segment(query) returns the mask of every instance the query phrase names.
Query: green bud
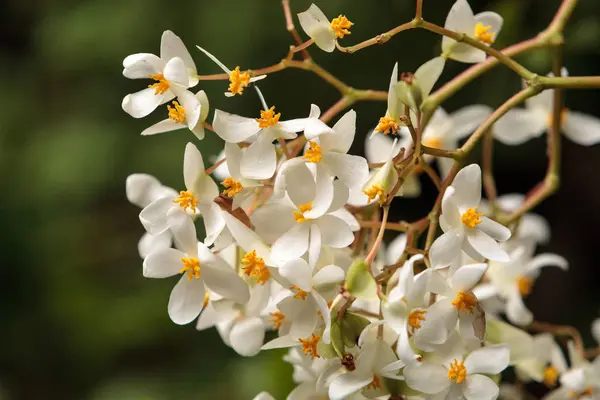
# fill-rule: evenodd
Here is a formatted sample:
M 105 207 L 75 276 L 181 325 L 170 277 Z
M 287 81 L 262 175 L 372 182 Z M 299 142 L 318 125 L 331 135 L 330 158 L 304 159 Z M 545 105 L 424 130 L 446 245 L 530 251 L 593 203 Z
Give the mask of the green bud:
M 338 321 L 337 317 L 332 317 L 331 324 L 331 329 L 330 333 L 331 339 L 331 345 L 334 351 L 340 359 L 343 358 L 343 354 L 345 353 L 345 345 L 340 321 Z
M 378 297 L 378 286 L 369 270 L 370 267 L 361 259 L 356 259 L 349 268 L 347 273 L 345 285 L 346 290 L 354 297 L 366 300 L 376 300 Z
M 358 344 L 358 339 L 360 335 L 366 326 L 370 324 L 369 320 L 363 317 L 353 313 L 347 311 L 344 315 L 342 322 L 342 331 L 346 347 L 353 347 Z

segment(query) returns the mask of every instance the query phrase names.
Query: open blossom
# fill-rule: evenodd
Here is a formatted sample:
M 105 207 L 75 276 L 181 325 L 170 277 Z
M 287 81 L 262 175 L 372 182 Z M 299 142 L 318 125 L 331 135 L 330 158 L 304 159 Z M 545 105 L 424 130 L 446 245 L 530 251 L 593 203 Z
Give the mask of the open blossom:
M 479 261 L 486 259 L 502 262 L 507 262 L 511 259 L 498 243 L 508 240 L 511 235 L 510 230 L 498 223 L 484 216 L 477 211 L 481 198 L 481 168 L 476 164 L 471 164 L 458 172 L 451 186 L 447 188 L 442 201 L 442 214 L 440 218 L 440 226 L 445 233 L 436 240 L 431 248 L 432 257 L 440 260 L 440 268 L 450 265 L 460 254 L 461 249 L 470 257 Z
M 503 18 L 496 13 L 487 11 L 474 15 L 474 14 L 467 0 L 457 0 L 452 7 L 447 17 L 444 27 L 449 30 L 465 34 L 487 45 L 492 45 L 495 41 L 501 29 L 503 22 Z M 471 46 L 465 43 L 460 43 L 444 35 L 442 42 L 442 49 L 444 56 L 461 62 L 470 63 L 476 63 L 484 61 L 486 57 L 486 53 L 484 51 Z
M 562 373 L 559 378 L 560 386 L 545 396 L 544 400 L 576 399 L 587 400 L 597 400 L 600 393 L 600 357 L 597 357 L 591 362 L 583 358 L 581 354 L 576 349 L 572 341 L 567 343 L 570 363 L 570 368 Z
M 379 119 L 379 121 L 371 136 L 373 136 L 378 132 L 386 135 L 399 133 L 400 130 L 403 124 L 400 119 L 404 112 L 403 105 L 400 101 L 396 92 L 396 88 L 398 84 L 398 63 L 395 63 L 392 72 L 388 91 L 387 104 L 387 109 L 385 115 Z
M 530 380 L 543 383 L 549 388 L 557 387 L 559 376 L 568 370 L 567 363 L 561 349 L 551 334 L 547 333 L 541 333 L 533 337 L 532 346 L 532 356 L 525 359 L 521 360 L 515 365 L 516 371 L 521 380 L 526 382 Z
M 350 28 L 354 24 L 341 14 L 330 22 L 321 10 L 314 3 L 307 10 L 298 14 L 298 16 L 301 26 L 307 35 L 312 39 L 318 47 L 327 52 L 333 52 L 337 39 L 350 34 Z
M 155 81 L 145 89 L 135 93 L 127 95 L 123 100 L 122 109 L 135 118 L 145 117 L 153 111 L 160 105 L 170 101 L 175 97 L 180 95 L 186 89 L 194 86 L 198 83 L 196 67 L 192 58 L 181 39 L 172 32 L 167 30 L 163 34 L 161 40 L 160 57 L 149 53 L 141 53 L 130 55 L 123 60 L 123 75 L 130 79 L 151 79 Z
M 227 168 L 228 176 L 223 178 L 221 185 L 225 188 L 222 194 L 233 199 L 232 207 L 234 210 L 239 207 L 246 206 L 251 197 L 257 193 L 257 189 L 262 188 L 263 184 L 258 180 L 245 178 L 241 173 L 240 164 L 244 152 L 245 151 L 236 144 L 230 143 L 225 143 L 225 155 L 227 162 Z
M 537 95 L 526 100 L 524 108 L 513 108 L 497 121 L 494 127 L 494 137 L 503 143 L 509 145 L 518 145 L 538 136 L 552 127 L 554 117 L 553 112 L 553 90 L 546 90 Z M 600 142 L 600 119 L 593 116 L 563 108 L 560 113 L 559 127 L 561 131 L 567 138 L 580 145 L 591 146 Z M 563 75 L 567 75 L 567 71 L 563 68 Z
M 244 304 L 249 300 L 249 292 L 246 284 L 219 256 L 214 254 L 203 244 L 198 242 L 195 229 L 192 220 L 182 213 L 171 213 L 168 217 L 168 224 L 181 250 L 173 249 L 160 249 L 152 252 L 144 259 L 143 272 L 145 277 L 154 278 L 165 278 L 179 274 L 183 275 L 171 293 L 168 306 L 169 317 L 177 324 L 186 324 L 192 322 L 200 313 L 204 307 L 206 289 L 228 299 Z

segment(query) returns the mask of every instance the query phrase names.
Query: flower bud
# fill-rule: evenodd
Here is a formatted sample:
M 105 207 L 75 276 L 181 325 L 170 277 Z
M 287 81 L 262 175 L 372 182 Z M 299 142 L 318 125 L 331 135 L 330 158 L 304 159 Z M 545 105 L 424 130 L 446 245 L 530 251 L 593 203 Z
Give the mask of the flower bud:
M 378 299 L 378 287 L 370 271 L 370 267 L 361 259 L 356 259 L 349 268 L 347 273 L 345 285 L 346 290 L 353 296 L 360 299 L 369 300 L 374 300 Z M 332 337 L 333 335 L 333 323 L 332 325 Z

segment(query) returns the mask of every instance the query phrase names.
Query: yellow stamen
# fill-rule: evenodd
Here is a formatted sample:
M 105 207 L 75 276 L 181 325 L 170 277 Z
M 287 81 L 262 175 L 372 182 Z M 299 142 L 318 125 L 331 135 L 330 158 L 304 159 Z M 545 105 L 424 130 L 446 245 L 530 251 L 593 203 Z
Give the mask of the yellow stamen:
M 458 292 L 456 298 L 452 301 L 452 305 L 459 311 L 462 311 L 472 313 L 474 308 L 478 303 L 477 299 L 474 295 L 464 292 Z
M 374 374 L 373 379 L 367 386 L 367 389 L 371 389 L 375 390 L 378 389 L 382 389 L 381 379 L 377 376 L 375 375 Z
M 317 351 L 317 345 L 320 339 L 319 335 L 312 334 L 311 338 L 304 339 L 300 338 L 299 340 L 302 345 L 302 350 L 306 356 L 309 352 L 312 359 L 320 357 Z
M 455 359 L 451 364 L 447 375 L 449 380 L 453 380 L 459 384 L 466 380 L 467 375 L 467 371 L 464 365 L 464 361 L 459 362 Z
M 363 190 L 363 193 L 368 196 L 368 200 L 369 202 L 373 200 L 379 196 L 379 202 L 382 204 L 385 200 L 385 195 L 383 187 L 377 184 L 375 184 L 370 187 L 366 189 Z
M 191 208 L 193 212 L 195 212 L 195 208 L 198 202 L 198 201 L 191 192 L 187 191 L 180 191 L 180 197 L 176 198 L 173 202 L 179 204 L 186 212 L 188 208 Z
M 243 190 L 243 187 L 241 183 L 237 180 L 231 177 L 229 177 L 224 180 L 220 183 L 226 188 L 221 194 L 226 195 L 231 198 L 232 197 Z
M 594 392 L 595 390 L 591 387 L 587 387 L 583 392 L 579 393 L 573 391 L 569 392 L 569 398 L 572 399 L 576 400 L 581 399 L 587 396 L 591 396 Z
M 495 34 L 489 32 L 492 28 L 493 27 L 489 25 L 485 25 L 481 23 L 477 23 L 475 27 L 475 38 L 481 42 L 484 43 L 488 44 L 492 44 L 494 42 L 494 38 Z
M 149 78 L 156 80 L 157 82 L 148 86 L 150 88 L 154 88 L 155 90 L 155 95 L 163 94 L 169 89 L 170 85 L 169 81 L 165 78 L 163 74 L 151 74 L 150 73 Z
M 440 149 L 442 148 L 441 141 L 439 137 L 427 137 L 429 138 L 425 138 L 422 140 L 422 144 L 428 147 L 433 148 Z
M 554 367 L 550 365 L 545 368 L 543 378 L 543 382 L 548 388 L 552 388 L 556 386 L 558 380 L 559 374 L 558 370 Z
M 534 280 L 525 276 L 520 276 L 517 281 L 517 283 L 518 289 L 522 297 L 525 297 L 531 293 Z
M 311 210 L 312 208 L 312 202 L 310 202 L 305 204 L 298 207 L 299 211 L 293 211 L 294 218 L 295 218 L 297 223 L 301 223 L 307 220 L 308 219 L 304 217 L 303 213 Z
M 412 330 L 413 335 L 415 331 L 421 327 L 421 322 L 425 320 L 425 315 L 427 312 L 427 310 L 422 310 L 416 309 L 418 310 L 414 310 L 409 314 L 408 319 L 408 325 Z
M 168 118 L 178 123 L 184 123 L 185 121 L 185 111 L 183 107 L 176 101 L 173 101 L 172 103 L 174 107 L 167 105 L 168 111 Z
M 292 285 L 289 289 L 295 292 L 294 298 L 299 299 L 305 300 L 308 294 L 308 293 L 297 286 L 296 285 Z
M 188 276 L 188 280 L 196 279 L 200 279 L 200 261 L 196 258 L 190 258 L 184 257 L 180 259 L 184 265 L 180 271 L 181 275 L 182 274 L 187 272 Z
M 559 127 L 562 128 L 566 119 L 568 111 L 570 111 L 566 108 L 563 108 L 560 113 L 559 120 Z M 554 116 L 553 112 L 548 113 L 547 122 L 547 126 L 552 128 L 553 124 Z
M 400 127 L 398 123 L 393 119 L 389 117 L 385 116 L 386 117 L 381 117 L 378 124 L 375 129 L 377 132 L 381 132 L 385 135 L 392 134 L 394 134 L 399 131 Z
M 278 123 L 279 119 L 280 119 L 281 113 L 275 114 L 274 109 L 276 108 L 273 106 L 268 110 L 261 110 L 260 114 L 260 118 L 256 119 L 258 123 L 260 128 L 267 128 L 274 125 Z
M 341 39 L 346 35 L 350 35 L 351 33 L 349 30 L 354 24 L 343 15 L 339 15 L 339 16 L 331 21 L 330 26 L 335 34 L 336 37 Z
M 266 266 L 265 267 L 264 259 L 260 257 L 257 257 L 255 249 L 254 250 L 245 254 L 241 261 L 243 265 L 242 268 L 245 274 L 250 277 L 255 279 L 259 283 L 263 285 L 267 282 L 270 277 L 270 272 Z
M 313 163 L 318 163 L 321 161 L 322 157 L 322 153 L 321 148 L 317 143 L 313 141 L 309 141 L 309 149 L 306 150 L 304 156 L 302 157 L 308 161 L 308 162 Z
M 237 66 L 231 73 L 229 77 L 230 84 L 229 87 L 229 91 L 234 95 L 238 94 L 241 95 L 245 87 L 247 87 L 250 83 L 250 77 L 249 73 L 245 72 L 240 72 L 240 68 L 241 67 Z
M 474 227 L 482 222 L 480 217 L 481 217 L 485 214 L 481 213 L 477 213 L 477 207 L 473 207 L 468 209 L 463 213 L 461 218 L 464 225 L 468 226 L 470 228 L 476 228 Z
M 209 303 L 210 300 L 209 295 L 208 293 L 205 293 L 203 303 L 203 309 L 207 307 Z
M 274 331 L 279 329 L 283 323 L 285 318 L 284 314 L 279 311 L 277 311 L 269 314 L 271 315 L 270 321 L 274 324 L 273 328 Z

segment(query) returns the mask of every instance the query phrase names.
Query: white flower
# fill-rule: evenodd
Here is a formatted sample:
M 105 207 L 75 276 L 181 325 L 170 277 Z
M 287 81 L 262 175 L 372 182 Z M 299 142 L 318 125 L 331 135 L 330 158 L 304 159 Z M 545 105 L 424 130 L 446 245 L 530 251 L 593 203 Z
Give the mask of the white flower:
M 509 360 L 509 349 L 505 346 L 489 346 L 475 350 L 464 358 L 457 356 L 439 363 L 431 363 L 427 362 L 408 364 L 404 370 L 404 377 L 409 387 L 427 394 L 434 395 L 436 399 L 454 399 L 483 400 L 496 399 L 499 394 L 499 389 L 496 383 L 486 375 L 498 374 L 507 367 Z
M 473 259 L 479 261 L 486 259 L 507 263 L 510 259 L 507 254 L 496 241 L 507 241 L 512 234 L 509 229 L 477 212 L 481 197 L 481 168 L 476 164 L 472 164 L 459 171 L 451 186 L 447 188 L 442 201 L 442 214 L 439 219 L 441 228 L 445 233 L 434 242 L 430 250 L 431 256 L 438 260 L 437 268 L 442 268 L 451 264 L 460 253 L 460 248 Z
M 298 14 L 298 16 L 301 26 L 307 35 L 313 39 L 316 45 L 323 50 L 327 52 L 334 52 L 336 40 L 350 34 L 349 28 L 354 24 L 348 20 L 345 16 L 341 15 L 334 19 L 330 22 L 320 9 L 313 3 L 307 10 Z
M 165 278 L 179 274 L 183 274 L 171 293 L 168 306 L 169 317 L 177 324 L 186 324 L 193 321 L 202 311 L 205 298 L 206 289 L 219 295 L 226 299 L 230 299 L 238 303 L 243 304 L 249 300 L 249 292 L 246 283 L 218 256 L 214 254 L 204 245 L 197 240 L 196 231 L 192 220 L 184 214 L 175 212 L 168 215 L 168 224 L 181 250 L 171 249 L 163 249 L 152 252 L 145 259 L 143 265 L 143 273 L 145 277 L 154 278 Z
M 532 257 L 535 250 L 535 243 L 526 241 L 516 244 L 510 255 L 510 262 L 504 263 L 490 261 L 486 276 L 490 282 L 480 286 L 479 291 L 485 291 L 486 297 L 498 295 L 507 301 L 505 311 L 509 321 L 514 324 L 522 326 L 530 324 L 533 319 L 533 315 L 524 304 L 523 298 L 531 292 L 534 283 L 543 267 L 552 266 L 558 267 L 564 270 L 568 270 L 568 262 L 561 256 L 550 253 L 545 253 Z
M 423 103 L 429 95 L 433 87 L 439 78 L 445 65 L 445 59 L 442 57 L 436 57 L 426 62 L 418 68 L 414 74 L 407 73 L 401 75 L 401 79 L 395 86 L 395 92 L 400 102 L 408 106 L 414 111 L 418 111 Z M 389 96 L 388 98 L 388 111 L 389 109 Z
M 260 112 L 260 118 L 246 118 L 219 110 L 215 111 L 213 126 L 217 134 L 228 143 L 238 143 L 246 141 L 252 141 L 251 145 L 244 151 L 240 163 L 240 171 L 243 176 L 250 179 L 267 179 L 272 177 L 276 169 L 277 161 L 276 149 L 272 142 L 277 139 L 293 139 L 297 137 L 296 133 L 303 130 L 308 119 L 304 118 L 285 121 L 279 121 L 281 114 L 276 112 L 274 107 L 266 109 Z
M 377 132 L 382 133 L 385 135 L 399 133 L 402 125 L 400 119 L 403 114 L 404 116 L 404 106 L 399 99 L 396 90 L 398 83 L 398 63 L 395 63 L 390 80 L 390 83 L 388 91 L 387 108 L 385 115 L 380 119 L 378 124 L 370 136 L 375 136 Z
M 129 201 L 140 208 L 144 208 L 156 200 L 162 197 L 177 197 L 177 192 L 173 189 L 162 185 L 155 177 L 145 174 L 132 174 L 127 177 L 126 184 L 126 194 Z M 170 248 L 172 243 L 172 236 L 169 230 L 165 230 L 164 232 L 153 235 L 147 232 L 142 237 L 138 243 L 138 250 L 140 257 L 145 258 L 151 251 L 166 248 Z
M 537 382 L 543 382 L 547 387 L 552 388 L 557 385 L 559 376 L 567 370 L 567 364 L 561 349 L 556 342 L 553 336 L 548 333 L 541 333 L 533 337 L 533 348 L 532 357 L 521 360 L 515 364 L 516 371 L 521 380 L 526 381 L 533 380 Z
M 591 363 L 584 359 L 574 360 L 571 356 L 571 368 L 560 376 L 560 381 L 561 387 L 545 396 L 543 400 L 579 399 L 584 400 L 598 400 L 600 392 L 600 357 L 598 357 Z M 574 355 L 572 343 L 569 343 L 570 356 Z
M 335 376 L 334 374 L 342 367 L 341 362 L 338 358 L 328 359 L 320 358 L 313 358 L 308 355 L 304 354 L 300 347 L 295 347 L 290 349 L 288 353 L 282 358 L 285 362 L 290 363 L 293 367 L 293 380 L 297 385 L 288 396 L 285 400 L 301 400 L 323 398 L 327 398 L 329 380 Z
M 193 215 L 197 213 L 202 214 L 207 236 L 204 243 L 211 246 L 223 230 L 225 224 L 220 207 L 213 201 L 219 194 L 218 188 L 210 176 L 205 174 L 203 159 L 201 154 L 192 143 L 188 143 L 185 148 L 183 173 L 186 190 L 180 192 L 179 196 L 170 194 L 154 201 L 142 210 L 140 214 L 140 220 L 149 233 L 157 235 L 165 231 L 168 227 L 166 219 L 168 213 L 173 209 Z
M 398 140 L 394 139 L 388 158 L 383 166 L 372 173 L 368 181 L 364 184 L 362 192 L 367 198 L 366 203 L 369 203 L 376 200 L 382 205 L 386 202 L 388 196 L 392 191 L 398 182 L 399 178 L 394 161 L 395 155 L 398 155 L 399 151 L 397 144 Z M 401 191 L 400 189 L 394 196 L 401 196 Z
M 261 392 L 252 399 L 255 400 L 275 400 L 275 398 L 267 392 Z
M 457 0 L 452 7 L 447 17 L 445 24 L 446 29 L 465 34 L 487 45 L 491 45 L 495 41 L 503 23 L 502 17 L 496 13 L 487 11 L 474 15 L 471 8 L 466 0 Z M 442 49 L 444 56 L 461 62 L 470 63 L 476 63 L 484 61 L 486 57 L 486 53 L 484 51 L 471 46 L 465 43 L 460 43 L 444 35 L 442 42 Z
M 551 127 L 553 122 L 553 90 L 546 90 L 537 95 L 526 100 L 524 108 L 514 108 L 497 121 L 494 128 L 494 137 L 503 143 L 509 145 L 518 145 L 539 136 Z M 600 142 L 600 118 L 563 108 L 560 114 L 560 128 L 566 137 L 579 145 L 588 146 L 594 145 Z M 563 69 L 563 75 L 567 75 L 567 71 Z
M 252 83 L 264 79 L 268 75 L 262 75 L 251 78 L 249 72 L 241 72 L 238 65 L 234 70 L 231 70 L 220 61 L 213 55 L 206 50 L 199 46 L 195 46 L 200 50 L 221 68 L 224 72 L 228 74 L 230 83 L 229 85 L 228 92 L 225 92 L 225 96 L 232 97 L 237 94 L 241 95 L 245 87 L 248 87 Z
M 198 83 L 196 67 L 189 53 L 180 38 L 172 32 L 167 30 L 162 35 L 161 42 L 160 57 L 153 54 L 145 53 L 132 54 L 123 60 L 123 75 L 130 79 L 153 79 L 157 82 L 136 93 L 125 96 L 122 103 L 122 109 L 135 118 L 145 117 L 157 108 L 156 107 L 169 101 L 178 96 L 186 89 L 194 86 Z
M 244 151 L 237 144 L 229 143 L 225 143 L 225 155 L 227 162 L 227 170 L 230 175 L 223 179 L 221 183 L 225 188 L 222 194 L 227 196 L 233 198 L 232 209 L 235 210 L 236 208 L 246 206 L 249 199 L 257 193 L 257 189 L 263 188 L 263 184 L 258 180 L 245 178 L 241 173 L 240 164 Z
M 204 124 L 209 112 L 209 104 L 207 96 L 203 90 L 194 95 L 186 90 L 178 93 L 178 101 L 173 101 L 172 104 L 167 106 L 168 112 L 168 118 L 159 122 L 144 130 L 141 135 L 153 135 L 180 129 L 189 128 L 200 141 L 205 138 Z

